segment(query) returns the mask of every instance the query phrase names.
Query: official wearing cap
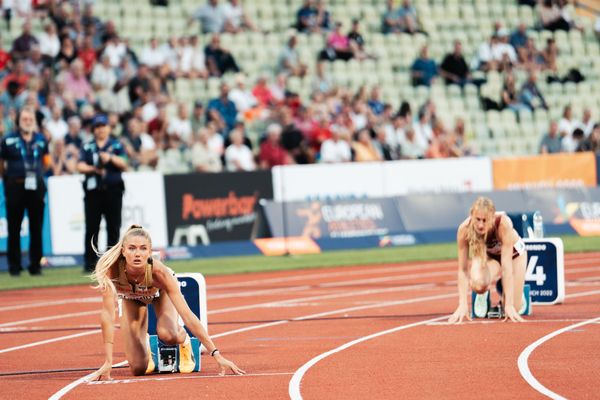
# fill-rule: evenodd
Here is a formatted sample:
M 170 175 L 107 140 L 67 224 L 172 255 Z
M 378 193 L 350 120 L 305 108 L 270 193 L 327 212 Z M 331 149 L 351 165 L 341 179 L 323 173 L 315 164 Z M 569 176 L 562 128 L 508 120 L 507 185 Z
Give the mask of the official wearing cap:
M 36 132 L 35 110 L 26 107 L 21 110 L 17 117 L 17 130 L 3 137 L 0 143 L 0 174 L 3 178 L 6 207 L 6 214 L 8 229 L 8 245 L 7 252 L 10 276 L 19 276 L 22 269 L 20 232 L 25 210 L 27 210 L 29 222 L 29 265 L 28 270 L 31 275 L 41 275 L 40 263 L 42 256 L 42 232 L 45 201 L 46 187 L 43 177 L 45 172 L 50 168 L 50 159 L 48 149 L 48 143 L 43 134 Z
M 125 187 L 121 173 L 126 170 L 128 165 L 125 151 L 120 141 L 111 134 L 111 128 L 105 114 L 97 114 L 92 120 L 93 139 L 83 145 L 80 159 L 77 165 L 77 170 L 85 175 L 84 186 L 85 223 L 84 264 L 84 271 L 89 272 L 94 270 L 97 259 L 96 249 L 98 245 L 98 236 L 102 215 L 105 219 L 107 231 L 107 246 L 111 247 L 118 242 L 120 233 L 122 205 L 122 200 Z

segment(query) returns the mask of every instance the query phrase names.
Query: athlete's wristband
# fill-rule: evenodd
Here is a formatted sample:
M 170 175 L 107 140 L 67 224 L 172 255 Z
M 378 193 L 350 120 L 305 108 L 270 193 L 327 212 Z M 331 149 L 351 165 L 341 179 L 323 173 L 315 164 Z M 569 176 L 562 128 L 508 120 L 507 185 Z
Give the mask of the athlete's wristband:
M 214 357 L 217 352 L 219 352 L 219 351 L 216 347 L 210 354 L 210 356 Z

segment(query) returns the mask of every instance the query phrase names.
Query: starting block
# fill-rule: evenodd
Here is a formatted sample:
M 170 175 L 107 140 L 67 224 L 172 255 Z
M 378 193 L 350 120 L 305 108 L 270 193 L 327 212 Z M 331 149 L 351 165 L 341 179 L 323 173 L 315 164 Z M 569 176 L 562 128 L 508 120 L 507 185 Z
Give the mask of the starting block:
M 486 297 L 486 304 L 483 310 L 477 310 L 480 311 L 476 313 L 475 306 L 475 302 L 477 295 L 476 291 L 472 291 L 471 302 L 471 318 L 501 318 L 504 316 L 503 309 L 499 306 L 492 307 L 491 302 L 491 296 L 489 291 L 485 293 Z M 530 287 L 527 283 L 524 286 L 523 294 L 525 301 L 524 305 L 519 312 L 520 315 L 527 315 L 527 316 L 532 314 L 532 309 Z
M 148 332 L 150 339 L 150 347 L 155 367 L 154 372 L 171 372 L 169 373 L 179 372 L 179 345 L 166 345 L 159 340 L 156 330 L 156 316 L 153 305 L 148 305 Z M 204 327 L 207 328 L 206 284 L 203 275 L 199 273 L 192 273 L 188 274 L 177 274 L 176 277 L 179 282 L 182 294 L 193 313 L 197 316 Z M 201 344 L 197 338 L 185 327 L 180 316 L 178 319 L 179 325 L 185 328 L 189 335 L 196 364 L 193 370 L 196 372 L 201 370 Z

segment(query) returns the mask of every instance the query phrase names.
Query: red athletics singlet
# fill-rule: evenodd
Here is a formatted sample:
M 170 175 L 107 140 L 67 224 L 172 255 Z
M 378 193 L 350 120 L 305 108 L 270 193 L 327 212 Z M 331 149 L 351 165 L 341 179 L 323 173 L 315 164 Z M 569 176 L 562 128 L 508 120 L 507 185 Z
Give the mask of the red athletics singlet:
M 501 261 L 501 255 L 502 243 L 499 239 L 497 234 L 499 225 L 503 214 L 499 214 L 495 216 L 495 220 L 493 229 L 488 234 L 486 242 L 486 252 L 488 257 L 495 260 L 499 262 Z M 525 249 L 525 245 L 522 239 L 521 238 L 514 244 L 512 258 L 514 259 L 518 257 Z

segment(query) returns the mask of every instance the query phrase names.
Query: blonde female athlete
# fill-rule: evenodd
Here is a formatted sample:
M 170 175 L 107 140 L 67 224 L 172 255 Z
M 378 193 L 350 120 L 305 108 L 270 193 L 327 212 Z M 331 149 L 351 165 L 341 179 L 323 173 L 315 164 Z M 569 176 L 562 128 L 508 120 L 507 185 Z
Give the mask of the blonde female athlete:
M 501 278 L 505 316 L 516 323 L 524 321 L 517 311 L 521 308 L 526 268 L 527 258 L 524 242 L 513 228 L 510 218 L 504 214 L 496 212 L 495 206 L 490 198 L 480 197 L 471 205 L 470 216 L 459 226 L 457 234 L 458 254 L 458 280 L 459 306 L 449 319 L 450 323 L 460 323 L 466 318 L 471 319 L 468 304 L 469 288 L 480 294 L 485 293 L 491 285 Z M 471 260 L 469 267 L 469 255 Z
M 246 373 L 220 354 L 204 327 L 190 309 L 180 291 L 178 282 L 171 270 L 158 260 L 152 260 L 152 248 L 150 235 L 140 226 L 132 225 L 117 244 L 101 256 L 92 275 L 103 295 L 103 306 L 101 316 L 101 325 L 106 361 L 88 380 L 111 379 L 113 356 L 115 306 L 117 298 L 122 299 L 122 313 L 120 326 L 123 334 L 126 355 L 132 375 L 141 375 L 154 370 L 154 364 L 150 355 L 147 330 L 147 305 L 153 303 L 157 317 L 157 334 L 161 341 L 167 344 L 179 344 L 180 354 L 180 372 L 192 372 L 195 362 L 189 336 L 178 323 L 178 314 L 182 317 L 184 323 L 205 347 L 207 351 L 219 365 L 222 376 L 229 369 L 236 374 Z

